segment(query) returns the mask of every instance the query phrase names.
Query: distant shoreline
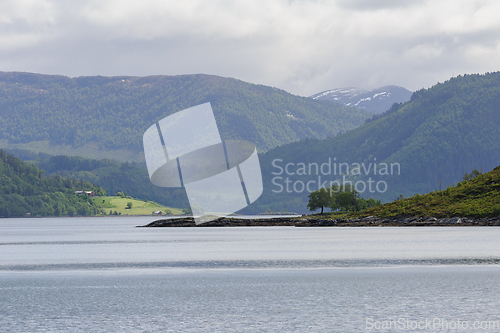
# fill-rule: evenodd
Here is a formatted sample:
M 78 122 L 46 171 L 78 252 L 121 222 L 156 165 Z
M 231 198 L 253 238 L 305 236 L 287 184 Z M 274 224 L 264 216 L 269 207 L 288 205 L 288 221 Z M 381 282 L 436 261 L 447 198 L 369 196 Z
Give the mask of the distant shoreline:
M 137 227 L 230 227 L 253 226 L 283 226 L 306 227 L 406 227 L 437 226 L 445 227 L 454 226 L 500 226 L 500 216 L 496 217 L 488 218 L 458 217 L 446 218 L 401 216 L 382 218 L 371 216 L 363 218 L 355 218 L 351 219 L 343 218 L 322 218 L 321 216 L 311 215 L 312 216 L 264 218 L 260 219 L 222 218 L 209 222 L 197 225 L 192 217 L 165 219 L 160 219 L 143 226 Z

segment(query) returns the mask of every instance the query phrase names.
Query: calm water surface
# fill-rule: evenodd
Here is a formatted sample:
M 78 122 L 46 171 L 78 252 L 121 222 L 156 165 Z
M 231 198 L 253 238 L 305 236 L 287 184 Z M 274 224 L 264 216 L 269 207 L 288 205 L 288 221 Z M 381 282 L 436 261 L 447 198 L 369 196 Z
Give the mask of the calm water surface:
M 0 219 L 0 331 L 24 332 L 45 331 L 88 332 L 188 332 L 295 331 L 299 332 L 416 331 L 500 331 L 500 295 L 500 228 L 489 227 L 413 228 L 309 228 L 275 227 L 209 228 L 134 228 L 152 221 L 151 217 L 108 217 L 96 218 Z M 392 330 L 382 328 L 392 323 Z

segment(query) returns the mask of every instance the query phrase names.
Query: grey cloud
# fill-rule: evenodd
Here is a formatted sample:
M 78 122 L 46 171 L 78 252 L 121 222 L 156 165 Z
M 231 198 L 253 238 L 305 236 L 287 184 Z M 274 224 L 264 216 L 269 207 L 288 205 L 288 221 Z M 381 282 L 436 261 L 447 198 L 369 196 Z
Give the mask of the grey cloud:
M 500 25 L 494 16 L 489 16 L 498 5 L 492 2 L 484 4 L 489 6 L 471 14 L 468 7 L 463 9 L 458 5 L 449 9 L 455 2 L 437 3 L 411 2 L 411 8 L 406 8 L 397 1 L 343 1 L 335 3 L 316 1 L 274 2 L 270 5 L 258 0 L 256 5 L 223 7 L 225 2 L 216 2 L 219 7 L 210 9 L 208 16 L 189 12 L 189 6 L 176 2 L 173 13 L 179 13 L 175 22 L 163 22 L 161 12 L 148 14 L 152 9 L 145 9 L 137 16 L 131 8 L 121 11 L 116 7 L 122 2 L 106 2 L 106 10 L 89 20 L 87 3 L 53 2 L 50 21 L 34 21 L 30 19 L 8 20 L 8 12 L 0 21 L 0 70 L 13 71 L 26 71 L 73 76 L 92 75 L 170 75 L 204 73 L 238 78 L 246 81 L 274 86 L 304 96 L 328 89 L 349 86 L 371 88 L 392 84 L 401 85 L 412 90 L 429 86 L 455 75 L 472 72 L 494 71 L 500 69 Z M 170 2 L 150 0 L 148 6 L 168 11 Z M 185 1 L 198 10 L 201 1 Z M 375 10 L 397 8 L 397 12 Z M 101 8 L 93 5 L 92 11 Z

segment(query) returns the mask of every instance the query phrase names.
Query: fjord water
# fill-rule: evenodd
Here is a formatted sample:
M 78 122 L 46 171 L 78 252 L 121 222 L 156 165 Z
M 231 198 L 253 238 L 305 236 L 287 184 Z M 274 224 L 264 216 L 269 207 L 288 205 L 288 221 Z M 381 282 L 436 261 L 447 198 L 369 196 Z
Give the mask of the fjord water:
M 453 331 L 457 321 L 469 324 L 500 321 L 500 228 L 490 227 L 397 228 L 305 228 L 283 227 L 185 228 L 134 228 L 152 221 L 152 217 L 104 217 L 94 218 L 0 219 L 0 331 L 26 331 L 105 332 L 113 331 L 142 332 L 186 331 L 191 332 L 236 331 L 336 331 L 340 332 L 377 331 L 385 321 L 399 322 L 398 329 L 412 330 L 418 322 L 433 321 L 432 330 L 427 327 L 421 331 Z

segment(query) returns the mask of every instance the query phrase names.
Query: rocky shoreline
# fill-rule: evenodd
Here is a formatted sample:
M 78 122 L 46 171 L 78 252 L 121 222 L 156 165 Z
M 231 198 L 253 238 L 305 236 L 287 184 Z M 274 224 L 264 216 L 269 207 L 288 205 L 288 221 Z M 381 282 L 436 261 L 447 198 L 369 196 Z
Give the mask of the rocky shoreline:
M 193 218 L 161 219 L 140 227 L 228 227 L 251 226 L 283 226 L 306 227 L 379 227 L 387 226 L 396 227 L 440 226 L 500 226 L 500 216 L 496 217 L 488 218 L 458 217 L 446 218 L 424 217 L 399 216 L 393 217 L 381 218 L 374 216 L 370 216 L 363 218 L 346 219 L 342 218 L 334 219 L 321 217 L 316 215 L 295 218 L 286 217 L 255 219 L 247 219 L 221 218 L 204 224 L 196 225 Z
M 225 227 L 248 226 L 295 226 L 297 220 L 293 218 L 272 218 L 252 219 L 222 218 L 202 224 L 196 225 L 193 218 L 188 217 L 186 218 L 165 219 L 154 221 L 141 227 Z

